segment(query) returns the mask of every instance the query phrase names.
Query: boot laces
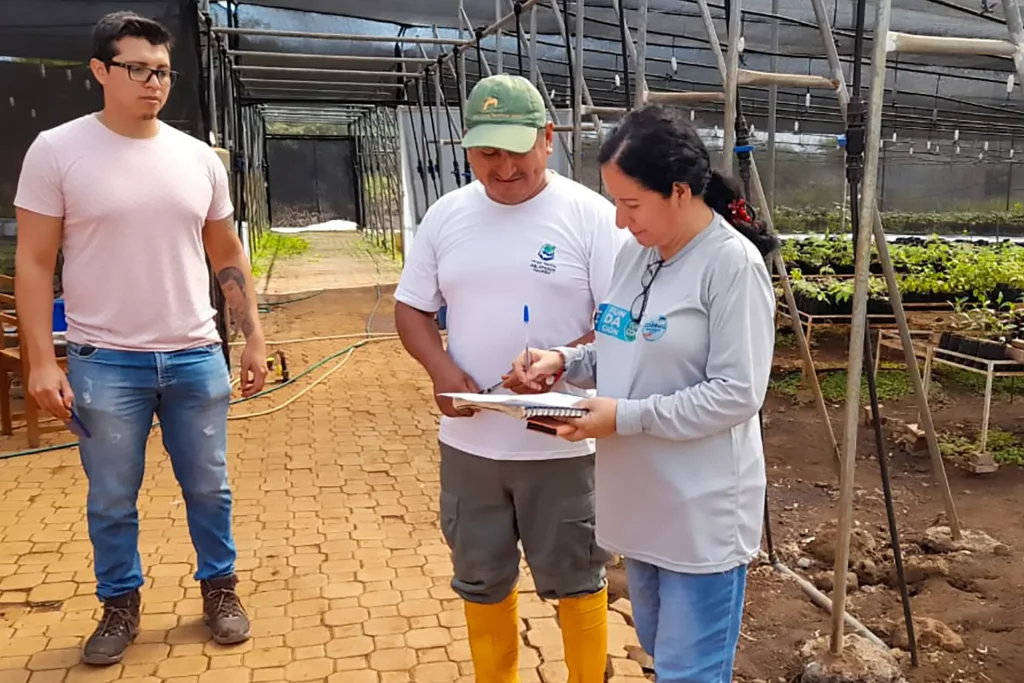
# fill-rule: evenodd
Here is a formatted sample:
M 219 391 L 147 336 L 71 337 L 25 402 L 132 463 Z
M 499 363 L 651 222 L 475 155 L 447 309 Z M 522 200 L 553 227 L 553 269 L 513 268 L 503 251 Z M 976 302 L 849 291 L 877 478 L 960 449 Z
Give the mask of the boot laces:
M 247 616 L 236 592 L 230 589 L 213 589 L 208 592 L 206 597 L 209 602 L 214 604 L 212 615 L 217 619 L 229 618 L 243 616 Z
M 131 630 L 130 624 L 133 620 L 132 614 L 127 608 L 106 604 L 101 622 L 97 630 L 97 634 L 101 637 L 118 637 L 129 634 Z

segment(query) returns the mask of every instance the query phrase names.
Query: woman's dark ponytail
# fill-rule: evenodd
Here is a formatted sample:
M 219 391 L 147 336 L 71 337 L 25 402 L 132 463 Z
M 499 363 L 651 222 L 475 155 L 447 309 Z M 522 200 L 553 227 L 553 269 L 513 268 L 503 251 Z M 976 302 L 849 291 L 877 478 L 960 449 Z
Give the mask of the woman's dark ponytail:
M 649 189 L 667 197 L 672 194 L 675 182 L 687 183 L 694 194 L 702 196 L 706 204 L 724 218 L 765 256 L 778 247 L 779 242 L 756 217 L 753 209 L 744 201 L 739 183 L 712 169 L 708 151 L 694 128 L 681 114 L 680 110 L 654 103 L 650 103 L 629 112 L 603 144 L 598 159 L 601 166 L 614 159 L 621 170 Z
M 779 246 L 779 240 L 768 231 L 764 222 L 757 219 L 754 209 L 744 199 L 738 182 L 733 178 L 726 177 L 719 170 L 713 170 L 703 193 L 704 200 L 707 205 L 726 219 L 736 230 L 753 243 L 763 256 L 767 256 Z

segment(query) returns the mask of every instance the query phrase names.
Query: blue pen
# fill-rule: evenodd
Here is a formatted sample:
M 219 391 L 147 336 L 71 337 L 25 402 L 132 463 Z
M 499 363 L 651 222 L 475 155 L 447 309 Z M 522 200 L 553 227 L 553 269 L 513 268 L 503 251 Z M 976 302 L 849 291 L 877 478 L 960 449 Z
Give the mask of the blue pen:
M 528 305 L 524 305 L 523 312 L 523 316 L 525 340 L 525 346 L 524 369 L 528 371 L 532 363 L 529 342 L 529 310 Z

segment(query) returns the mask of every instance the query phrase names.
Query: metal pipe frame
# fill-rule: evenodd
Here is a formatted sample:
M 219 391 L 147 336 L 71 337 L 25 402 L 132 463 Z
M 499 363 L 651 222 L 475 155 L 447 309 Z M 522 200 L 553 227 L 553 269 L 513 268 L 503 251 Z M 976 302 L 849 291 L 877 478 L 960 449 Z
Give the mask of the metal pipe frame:
M 742 0 L 724 0 L 729 4 L 730 12 L 727 33 L 726 74 L 724 83 L 725 95 L 725 107 L 723 127 L 724 132 L 721 165 L 724 174 L 731 176 L 734 162 L 734 151 L 736 139 L 735 123 L 737 114 L 737 104 L 739 80 L 739 46 L 742 16 Z
M 233 57 L 246 58 L 291 59 L 313 59 L 326 61 L 391 64 L 406 64 L 423 65 L 432 64 L 435 60 L 410 57 L 342 55 L 299 53 L 241 50 L 229 50 L 228 55 Z
M 583 141 L 582 130 L 584 74 L 583 70 L 584 50 L 585 0 L 576 0 L 575 13 L 575 42 L 576 50 L 573 65 L 573 79 L 576 86 L 573 90 L 573 124 L 574 128 L 572 149 L 573 155 L 573 171 L 574 179 L 578 182 L 582 182 L 583 174 Z M 645 5 L 646 0 L 642 0 Z
M 354 81 L 312 80 L 290 79 L 271 79 L 243 78 L 239 80 L 242 84 L 297 85 L 322 86 L 322 85 L 339 86 L 361 88 L 401 89 L 404 85 L 396 83 L 380 83 L 368 81 L 364 82 Z
M 412 44 L 435 45 L 443 45 L 448 46 L 473 44 L 473 41 L 457 41 L 449 39 L 409 36 L 394 36 L 351 34 L 327 33 L 267 29 L 214 27 L 214 32 L 218 34 L 257 37 L 270 37 L 321 40 L 332 40 L 354 42 L 373 42 L 388 43 L 403 42 Z
M 348 76 L 369 76 L 381 78 L 388 77 L 410 79 L 423 78 L 423 72 L 406 72 L 338 69 L 331 69 L 295 67 L 248 65 L 233 65 L 233 70 L 237 72 L 273 73 L 299 73 L 313 75 L 325 75 L 330 74 Z

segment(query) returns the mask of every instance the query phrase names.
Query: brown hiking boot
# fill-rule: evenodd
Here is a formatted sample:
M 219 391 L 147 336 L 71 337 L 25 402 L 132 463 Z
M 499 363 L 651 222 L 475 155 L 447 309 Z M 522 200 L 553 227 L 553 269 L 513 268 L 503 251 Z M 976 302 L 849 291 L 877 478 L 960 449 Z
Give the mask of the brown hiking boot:
M 92 665 L 110 665 L 120 662 L 126 649 L 135 639 L 139 631 L 141 600 L 137 590 L 104 601 L 104 612 L 99 624 L 94 632 L 86 642 L 83 651 L 83 662 Z
M 223 645 L 236 644 L 246 641 L 250 636 L 250 622 L 235 589 L 237 578 L 233 575 L 200 582 L 204 604 L 204 621 L 212 633 L 214 641 Z

